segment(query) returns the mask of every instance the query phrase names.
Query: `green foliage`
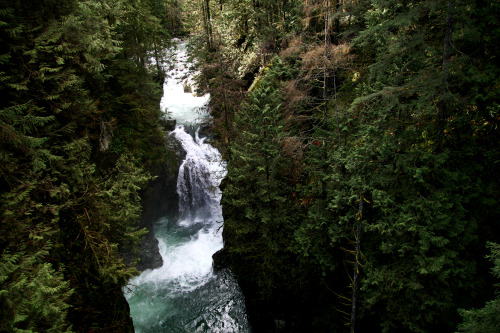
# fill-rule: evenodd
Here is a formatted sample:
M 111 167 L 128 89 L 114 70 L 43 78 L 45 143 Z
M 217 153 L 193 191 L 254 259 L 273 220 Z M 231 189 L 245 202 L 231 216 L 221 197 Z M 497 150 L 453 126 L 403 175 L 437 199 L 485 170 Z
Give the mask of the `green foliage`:
M 235 269 L 238 274 L 245 272 L 242 276 L 253 284 L 257 284 L 259 289 L 266 298 L 270 296 L 281 280 L 278 268 L 292 264 L 285 258 L 289 255 L 289 239 L 281 237 L 286 235 L 294 212 L 293 208 L 283 215 L 286 207 L 290 208 L 287 197 L 291 190 L 286 181 L 287 175 L 287 158 L 281 151 L 285 136 L 280 110 L 281 106 L 281 98 L 274 63 L 279 64 L 280 60 L 276 57 L 274 62 L 263 75 L 236 116 L 234 125 L 236 135 L 230 146 L 229 172 L 224 182 L 224 194 L 222 202 L 225 209 L 226 220 L 224 234 L 230 245 L 229 249 L 233 259 Z M 244 265 L 250 261 L 256 268 L 248 272 Z
M 169 35 L 161 25 L 164 21 L 153 13 L 155 2 L 124 1 L 106 2 L 90 0 L 82 1 L 65 0 L 31 2 L 3 1 L 0 10 L 0 92 L 2 96 L 0 103 L 0 212 L 2 221 L 0 227 L 0 299 L 2 310 L 1 331 L 41 331 L 54 332 L 102 330 L 127 332 L 133 328 L 121 287 L 137 270 L 124 264 L 122 257 L 133 249 L 144 232 L 136 227 L 141 211 L 139 193 L 151 178 L 149 171 L 162 159 L 163 135 L 157 124 L 160 114 L 158 81 L 162 74 L 147 64 L 148 52 L 167 44 Z M 126 142 L 117 150 L 116 142 Z M 133 46 L 142 38 L 145 44 Z
M 256 67 L 262 68 L 249 91 L 246 102 L 233 109 L 228 128 L 235 129 L 228 143 L 228 176 L 224 182 L 223 203 L 225 218 L 224 240 L 234 268 L 243 284 L 261 292 L 249 300 L 271 312 L 274 319 L 283 314 L 270 310 L 278 299 L 291 290 L 296 292 L 294 306 L 311 309 L 301 314 L 303 330 L 332 331 L 342 326 L 342 312 L 350 314 L 353 244 L 360 242 L 362 254 L 357 319 L 357 330 L 429 332 L 437 330 L 448 331 L 458 325 L 457 309 L 485 303 L 491 289 L 482 248 L 488 240 L 498 242 L 499 182 L 496 170 L 499 162 L 498 66 L 495 61 L 499 43 L 498 2 L 468 1 L 408 1 L 375 0 L 354 2 L 308 1 L 287 3 L 296 11 L 303 5 L 304 32 L 300 34 L 274 24 L 280 20 L 269 8 L 282 5 L 265 2 L 225 2 L 215 26 L 228 35 L 221 34 L 221 47 L 204 60 L 224 59 L 226 75 L 236 77 Z M 484 309 L 462 313 L 470 319 L 462 325 L 473 325 L 475 318 L 493 318 L 498 305 L 493 300 Z M 278 44 L 284 47 L 282 60 L 271 57 Z M 224 81 L 216 79 L 219 71 L 206 80 L 209 87 Z M 355 225 L 361 217 L 362 237 L 356 240 Z M 261 35 L 252 30 L 264 22 L 270 24 Z M 366 200 L 363 215 L 358 214 L 360 196 Z M 294 310 L 283 304 L 282 311 L 293 317 Z M 451 32 L 451 42 L 446 42 L 447 32 Z M 461 326 L 461 330 L 476 329 L 471 326 Z
M 481 332 L 488 333 L 492 333 L 499 332 L 500 322 L 500 305 L 499 292 L 497 289 L 495 299 L 486 303 L 484 307 L 480 309 L 466 310 L 459 310 L 464 322 L 458 326 L 458 332 L 466 332 L 477 333 Z M 491 255 L 487 256 L 493 263 L 492 273 L 497 279 L 500 278 L 500 246 L 495 243 L 489 243 L 488 245 L 491 250 Z
M 0 321 L 0 331 L 5 332 L 31 332 L 35 331 L 54 332 L 70 332 L 71 328 L 67 322 L 66 317 L 69 306 L 69 299 L 73 291 L 69 286 L 69 282 L 64 280 L 62 272 L 54 270 L 50 263 L 45 262 L 50 246 L 47 245 L 41 250 L 31 257 L 21 253 L 13 255 L 6 253 L 2 253 L 2 262 L 0 262 L 0 303 L 2 307 L 2 313 Z M 42 236 L 33 235 L 32 239 L 43 238 Z

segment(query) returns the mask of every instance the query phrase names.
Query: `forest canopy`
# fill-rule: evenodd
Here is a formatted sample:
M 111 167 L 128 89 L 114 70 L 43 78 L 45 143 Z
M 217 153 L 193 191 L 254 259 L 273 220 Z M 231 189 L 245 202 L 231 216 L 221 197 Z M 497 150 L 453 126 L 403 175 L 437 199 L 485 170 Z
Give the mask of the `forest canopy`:
M 203 60 L 199 80 L 210 93 L 214 128 L 228 163 L 228 174 L 223 183 L 224 252 L 245 293 L 250 319 L 255 331 L 333 332 L 351 330 L 376 332 L 485 331 L 498 332 L 500 314 L 495 297 L 495 282 L 487 244 L 499 241 L 499 100 L 499 18 L 499 1 L 288 0 L 284 1 L 186 1 L 200 7 L 196 55 Z
M 0 332 L 46 332 L 133 331 L 128 306 L 120 289 L 137 270 L 123 261 L 124 254 L 132 252 L 144 231 L 137 228 L 141 209 L 140 192 L 152 177 L 152 173 L 163 158 L 163 134 L 158 123 L 160 116 L 159 103 L 163 73 L 149 61 L 152 53 L 157 61 L 170 42 L 166 2 L 158 1 L 120 0 L 116 1 L 76 0 L 52 1 L 5 1 L 0 2 L 0 151 L 0 254 Z

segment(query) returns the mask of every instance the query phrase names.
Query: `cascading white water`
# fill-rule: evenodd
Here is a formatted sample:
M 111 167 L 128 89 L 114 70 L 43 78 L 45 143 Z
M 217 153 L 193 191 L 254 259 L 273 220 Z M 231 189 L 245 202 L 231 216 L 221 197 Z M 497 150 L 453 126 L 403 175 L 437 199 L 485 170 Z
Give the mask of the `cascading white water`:
M 161 107 L 168 110 L 169 116 L 177 120 L 178 126 L 168 135 L 174 135 L 185 151 L 186 156 L 179 169 L 177 188 L 179 196 L 179 214 L 177 218 L 165 217 L 155 223 L 155 235 L 159 242 L 159 247 L 163 262 L 163 266 L 157 269 L 145 271 L 140 275 L 130 280 L 129 285 L 125 293 L 130 306 L 136 332 L 251 332 L 246 316 L 243 296 L 233 275 L 226 269 L 215 274 L 212 270 L 212 255 L 223 247 L 222 232 L 222 211 L 220 205 L 221 193 L 218 186 L 225 175 L 225 165 L 218 150 L 199 137 L 199 128 L 193 136 L 185 131 L 185 126 L 196 127 L 199 113 L 195 111 L 207 102 L 209 96 L 197 97 L 185 92 L 184 87 L 188 79 L 187 58 L 183 43 L 178 50 L 174 68 L 168 74 L 164 86 L 164 96 L 161 103 Z
M 207 219 L 218 219 L 220 223 L 222 220 L 222 213 L 220 205 L 221 194 L 219 188 L 220 181 L 225 175 L 225 166 L 217 149 L 208 144 L 204 143 L 205 139 L 199 139 L 199 128 L 195 133 L 195 141 L 189 134 L 184 131 L 184 127 L 180 124 L 174 132 L 176 138 L 181 144 L 187 155 L 180 167 L 177 185 L 177 190 L 180 202 L 179 208 L 181 218 L 186 221 L 191 222 L 201 221 Z

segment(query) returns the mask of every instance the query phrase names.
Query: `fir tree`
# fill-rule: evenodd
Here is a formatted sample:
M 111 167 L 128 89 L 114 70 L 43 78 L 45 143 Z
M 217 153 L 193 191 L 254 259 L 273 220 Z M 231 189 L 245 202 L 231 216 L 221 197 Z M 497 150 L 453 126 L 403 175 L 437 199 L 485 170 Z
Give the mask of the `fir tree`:
M 492 300 L 486 303 L 486 304 L 483 308 L 470 310 L 460 310 L 463 321 L 458 327 L 458 332 L 463 332 L 480 333 L 478 332 L 491 333 L 498 332 L 500 325 L 500 302 L 498 289 L 498 285 L 497 283 L 496 297 Z M 498 279 L 500 277 L 500 246 L 495 243 L 489 243 L 488 246 L 491 250 L 491 255 L 486 256 L 493 262 L 492 274 Z

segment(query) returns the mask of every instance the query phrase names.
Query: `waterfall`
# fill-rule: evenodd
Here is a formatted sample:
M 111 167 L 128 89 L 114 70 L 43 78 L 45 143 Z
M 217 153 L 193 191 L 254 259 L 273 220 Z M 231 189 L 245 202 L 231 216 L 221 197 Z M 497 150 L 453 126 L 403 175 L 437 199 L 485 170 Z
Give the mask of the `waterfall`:
M 163 266 L 153 270 L 146 270 L 140 275 L 131 279 L 128 286 L 124 291 L 130 306 L 136 332 L 250 332 L 245 310 L 244 299 L 235 278 L 229 270 L 222 270 L 214 274 L 212 267 L 212 255 L 223 247 L 222 232 L 223 218 L 220 204 L 221 194 L 219 185 L 226 172 L 225 165 L 218 150 L 207 143 L 205 138 L 200 138 L 197 120 L 200 116 L 197 110 L 207 102 L 208 96 L 197 97 L 183 89 L 189 82 L 187 58 L 183 44 L 180 44 L 176 56 L 175 66 L 168 74 L 164 87 L 164 96 L 160 106 L 179 123 L 171 133 L 182 146 L 187 155 L 180 166 L 177 184 L 177 192 L 179 196 L 179 213 L 176 217 L 166 216 L 155 222 L 155 236 L 158 240 Z M 186 131 L 187 127 L 196 129 L 192 135 Z
M 205 139 L 199 139 L 199 127 L 196 131 L 194 141 L 190 134 L 185 132 L 184 127 L 180 124 L 173 133 L 186 152 L 186 157 L 179 169 L 179 173 L 177 185 L 177 190 L 180 202 L 179 207 L 180 216 L 183 220 L 193 222 L 205 220 L 214 220 L 222 221 L 222 213 L 220 206 L 221 193 L 218 187 L 222 178 L 225 176 L 225 166 L 218 150 L 208 144 L 204 143 Z

